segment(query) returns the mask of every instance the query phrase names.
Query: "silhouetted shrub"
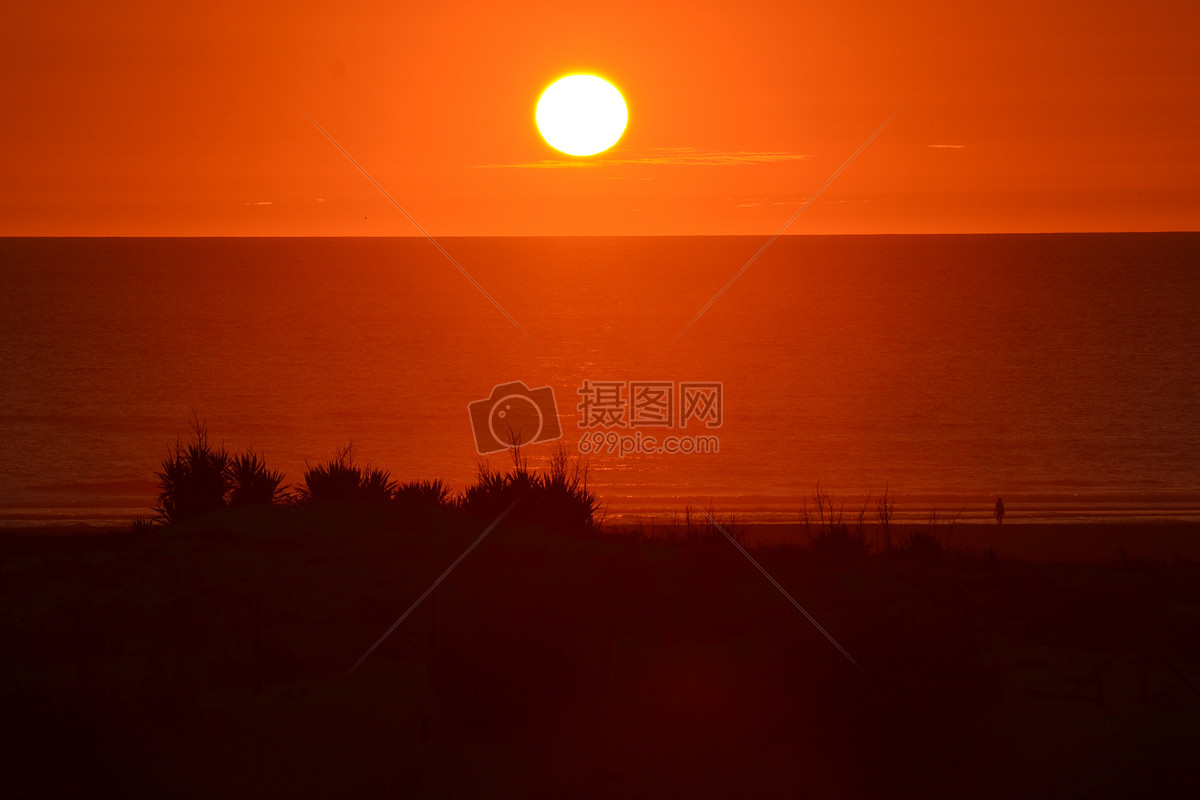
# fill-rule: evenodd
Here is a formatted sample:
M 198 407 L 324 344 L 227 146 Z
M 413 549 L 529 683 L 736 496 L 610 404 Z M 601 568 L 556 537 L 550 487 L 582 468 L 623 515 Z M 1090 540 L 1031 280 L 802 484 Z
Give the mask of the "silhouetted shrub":
M 589 489 L 587 464 L 577 456 L 572 459 L 566 446 L 560 442 L 552 454 L 547 472 L 541 476 L 540 485 L 535 488 L 535 499 L 546 523 L 561 526 L 571 530 L 584 530 L 596 527 L 599 523 L 600 504 L 597 495 Z
M 228 506 L 239 506 L 269 504 L 275 503 L 282 499 L 284 492 L 283 485 L 284 473 L 269 470 L 262 456 L 252 451 L 247 452 L 231 459 L 228 465 L 229 491 Z
M 394 498 L 397 504 L 406 509 L 431 509 L 451 507 L 454 503 L 449 489 L 440 478 L 432 480 L 411 481 L 399 484 L 394 491 Z
M 548 469 L 543 475 L 530 471 L 525 456 L 518 445 L 509 449 L 514 463 L 510 472 L 493 471 L 486 462 L 480 463 L 475 482 L 464 491 L 460 501 L 461 508 L 471 515 L 495 519 L 508 509 L 512 519 L 533 523 L 549 529 L 579 532 L 599 527 L 599 498 L 589 489 L 587 465 L 578 458 L 572 459 L 564 445 L 560 444 L 551 457 Z
M 358 502 L 371 503 L 385 502 L 392 499 L 396 486 L 395 481 L 391 480 L 389 471 L 378 469 L 367 465 L 360 469 L 360 479 L 356 498 Z
M 167 524 L 174 524 L 225 507 L 228 482 L 229 455 L 223 447 L 215 448 L 208 443 L 206 426 L 196 418 L 193 423 L 193 440 L 185 445 L 178 441 L 163 461 L 161 471 L 157 473 L 159 489 L 158 502 L 154 510 L 158 518 Z
M 384 503 L 392 498 L 396 488 L 395 482 L 391 480 L 389 471 L 374 468 L 369 464 L 359 467 L 354 462 L 353 446 L 349 445 L 338 452 L 335 458 L 314 467 L 307 467 L 304 474 L 304 483 L 299 490 L 300 501 L 317 504 L 333 503 L 364 504 Z
M 476 482 L 465 489 L 460 501 L 460 507 L 470 515 L 495 519 L 518 501 L 528 501 L 535 485 L 538 481 L 537 476 L 529 472 L 523 456 L 517 448 L 512 448 L 514 466 L 508 473 L 491 469 L 487 461 L 481 461 L 477 466 Z
M 230 506 L 239 506 L 276 503 L 282 499 L 284 474 L 269 469 L 262 456 L 251 451 L 232 458 L 224 447 L 215 447 L 209 444 L 206 425 L 194 417 L 192 428 L 192 440 L 185 445 L 177 441 L 157 474 L 159 490 L 158 502 L 155 508 L 155 520 L 162 524 L 172 524 Z M 147 521 L 135 522 L 135 527 L 144 528 Z

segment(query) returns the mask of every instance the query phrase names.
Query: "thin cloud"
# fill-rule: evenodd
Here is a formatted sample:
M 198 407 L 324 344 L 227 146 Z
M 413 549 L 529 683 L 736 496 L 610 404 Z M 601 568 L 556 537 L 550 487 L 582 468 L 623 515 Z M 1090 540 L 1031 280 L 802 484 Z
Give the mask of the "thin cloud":
M 781 206 L 785 205 L 792 206 L 801 205 L 805 200 L 772 200 L 768 197 L 753 197 L 749 198 L 725 198 L 737 208 L 754 208 L 768 206 Z
M 931 149 L 964 149 L 967 145 L 957 144 L 930 144 L 926 146 Z
M 730 166 L 785 162 L 813 158 L 812 154 L 801 154 L 782 151 L 703 151 L 688 147 L 674 148 L 656 148 L 651 150 L 649 155 L 633 158 L 604 158 L 586 161 L 550 159 L 525 163 L 478 165 L 479 168 L 542 168 L 546 169 L 563 168 L 591 168 L 616 165 L 685 166 Z
M 805 197 L 800 199 L 778 200 L 771 200 L 767 198 L 727 198 L 728 201 L 738 208 L 754 208 L 766 206 L 801 206 L 809 199 Z M 826 204 L 836 204 L 869 203 L 869 199 L 830 199 L 821 201 Z

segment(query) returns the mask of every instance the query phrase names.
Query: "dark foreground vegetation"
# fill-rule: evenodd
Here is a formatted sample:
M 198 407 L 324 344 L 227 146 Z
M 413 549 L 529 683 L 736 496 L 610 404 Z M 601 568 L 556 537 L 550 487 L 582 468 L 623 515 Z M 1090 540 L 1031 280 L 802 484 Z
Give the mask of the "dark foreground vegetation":
M 495 470 L 484 460 L 478 466 L 476 481 L 457 496 L 439 479 L 397 483 L 387 470 L 357 462 L 352 443 L 339 451 L 334 458 L 305 468 L 302 481 L 294 487 L 286 486 L 284 473 L 271 470 L 262 456 L 252 450 L 236 456 L 209 441 L 207 426 L 195 417 L 189 442 L 175 442 L 157 473 L 159 494 L 153 517 L 136 520 L 133 527 L 140 530 L 173 525 L 225 508 L 252 505 L 373 505 L 407 513 L 460 512 L 470 517 L 492 520 L 502 514 L 516 521 L 536 522 L 569 534 L 594 532 L 603 520 L 598 497 L 589 489 L 587 466 L 578 457 L 572 458 L 563 444 L 554 449 L 545 470 L 531 469 L 519 441 L 508 451 L 513 463 L 508 470 Z
M 1200 671 L 1200 576 L 1191 564 L 1033 565 L 951 553 L 870 555 L 809 543 L 753 549 L 753 556 L 864 666 L 864 677 L 722 536 L 695 522 L 693 536 L 568 535 L 532 520 L 505 519 L 351 675 L 349 668 L 480 534 L 487 521 L 438 502 L 417 509 L 393 502 L 228 507 L 164 529 L 84 536 L 0 536 L 1 718 L 6 729 L 2 797 L 845 797 L 1182 796 L 1196 781 L 1192 760 L 1200 742 L 1200 702 L 1191 683 Z

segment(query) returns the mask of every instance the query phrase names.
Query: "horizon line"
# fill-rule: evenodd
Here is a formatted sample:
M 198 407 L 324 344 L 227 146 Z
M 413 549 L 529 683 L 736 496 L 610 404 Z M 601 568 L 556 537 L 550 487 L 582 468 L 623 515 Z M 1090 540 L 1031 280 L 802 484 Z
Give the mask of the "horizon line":
M 418 234 L 391 234 L 387 235 L 341 234 L 0 234 L 0 240 L 15 239 L 409 239 L 418 240 L 426 238 Z M 879 232 L 843 233 L 807 233 L 783 234 L 778 238 L 889 236 L 893 237 L 942 236 L 1018 236 L 1160 234 L 1200 234 L 1200 228 L 1189 229 L 1054 230 L 1030 231 Z M 440 234 L 439 239 L 568 239 L 705 238 L 763 238 L 771 234 L 761 233 L 716 234 Z

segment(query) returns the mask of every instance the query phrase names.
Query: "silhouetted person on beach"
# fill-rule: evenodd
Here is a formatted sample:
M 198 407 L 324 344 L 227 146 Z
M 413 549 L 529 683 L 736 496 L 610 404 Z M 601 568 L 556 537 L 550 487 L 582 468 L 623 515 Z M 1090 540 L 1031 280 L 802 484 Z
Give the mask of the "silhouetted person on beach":
M 1002 525 L 1005 512 L 1004 504 L 1002 498 L 998 498 L 996 502 L 994 514 L 998 524 Z

